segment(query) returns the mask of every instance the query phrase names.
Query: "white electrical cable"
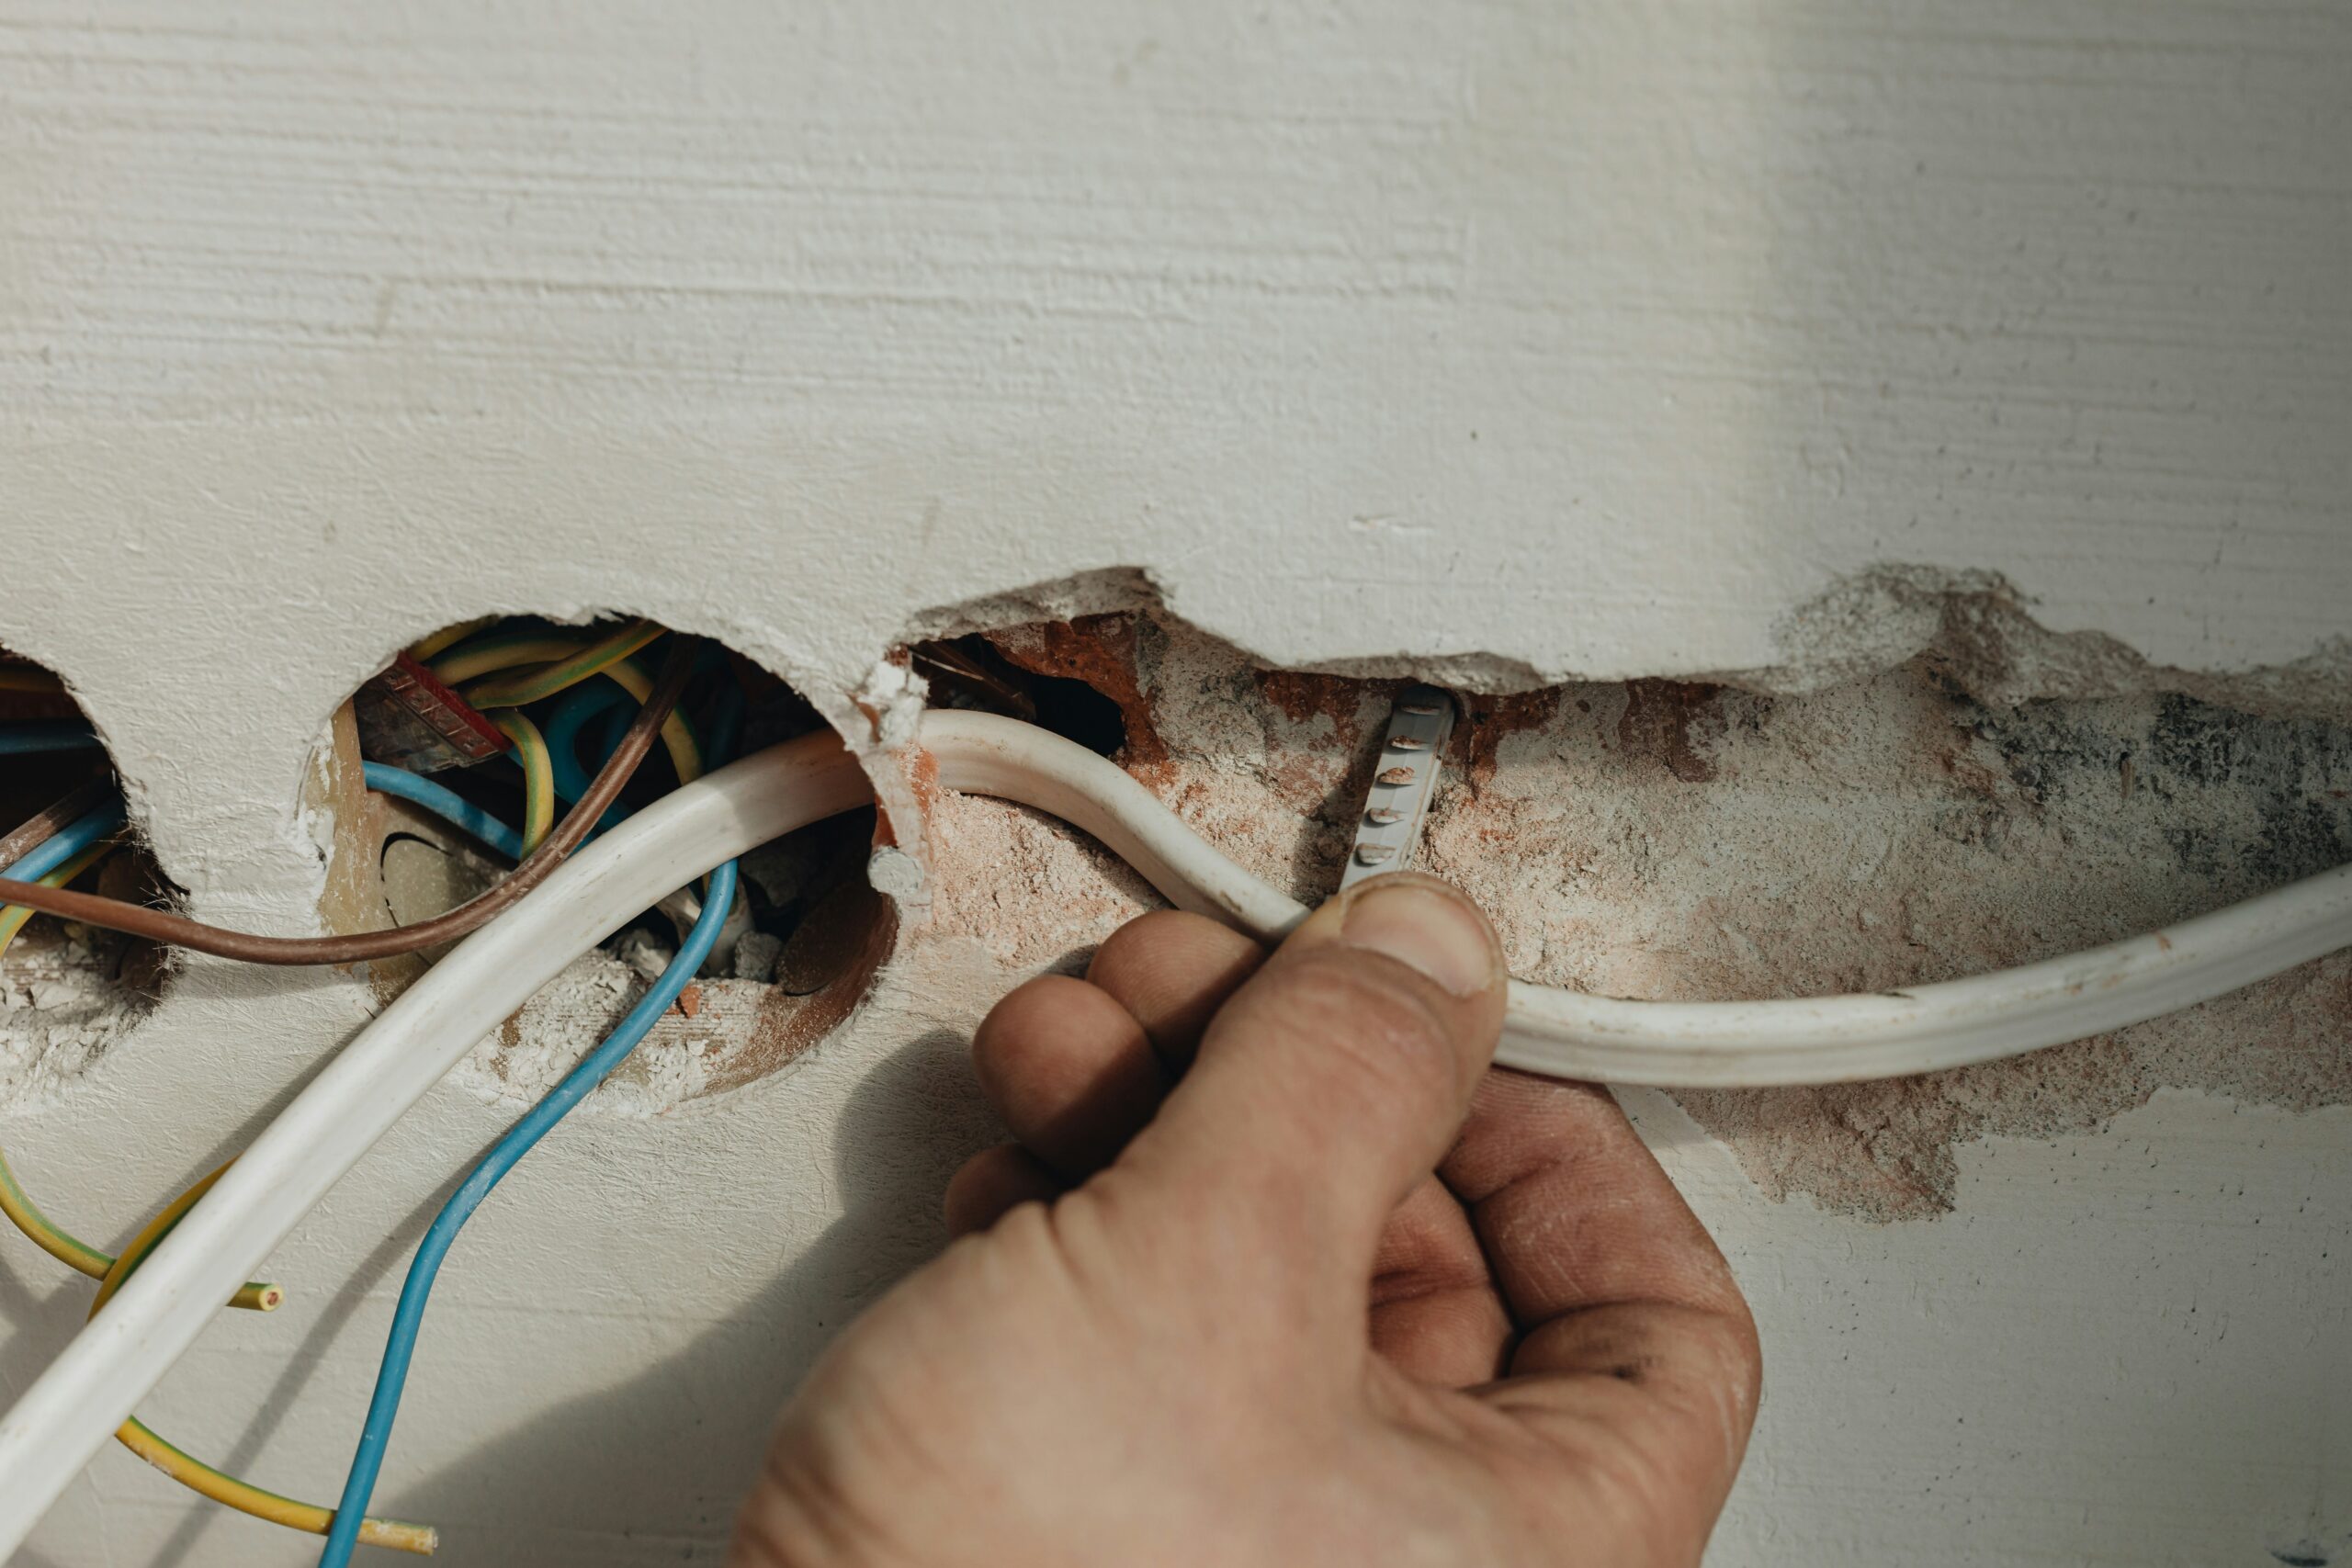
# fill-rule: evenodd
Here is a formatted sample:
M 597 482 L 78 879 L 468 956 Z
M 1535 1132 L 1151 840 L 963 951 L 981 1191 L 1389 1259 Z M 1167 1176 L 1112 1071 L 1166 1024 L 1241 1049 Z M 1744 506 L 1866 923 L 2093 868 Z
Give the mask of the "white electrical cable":
M 1992 1060 L 2093 1035 L 2209 999 L 2352 943 L 2352 866 L 2344 866 L 2160 931 L 2042 963 L 1886 993 L 1736 1002 L 1682 1003 L 1616 999 L 1513 981 L 1498 1063 L 1548 1076 L 1653 1087 L 1764 1087 L 1902 1077 Z M 972 713 L 927 714 L 921 735 L 949 788 L 1012 799 L 1061 818 L 1102 840 L 1176 903 L 1272 941 L 1305 918 L 1305 908 L 1232 864 L 1116 765 L 1072 743 L 1018 722 Z
M 482 1038 L 579 954 L 683 883 L 750 848 L 871 799 L 865 775 L 835 739 L 826 734 L 784 744 L 678 788 L 582 848 L 519 903 L 458 945 L 371 1022 L 306 1086 L 0 1420 L 0 1562 L 5 1562 L 45 1510 L 213 1316 L 209 1280 L 231 1257 L 265 1256 L 393 1123 Z
M 867 801 L 865 775 L 831 737 L 809 737 L 771 749 L 679 788 L 582 850 L 514 908 L 462 942 L 380 1015 L 305 1088 L 0 1421 L 0 1557 L 2 1561 L 234 1290 L 365 1151 L 472 1046 L 578 953 L 684 881 L 786 832 Z M 1900 1076 L 1997 1058 L 2106 1031 L 2210 998 L 2352 942 L 2352 867 L 2344 867 L 2165 930 L 2068 957 L 1896 993 L 1732 1003 L 1667 1003 L 1608 999 L 1513 981 L 1498 1062 L 1547 1075 L 1666 1087 L 1784 1085 Z M 1014 800 L 1058 817 L 1102 840 L 1175 903 L 1272 941 L 1306 916 L 1305 908 L 1232 864 L 1114 764 L 1044 729 L 993 716 L 934 711 L 920 731 L 945 787 Z

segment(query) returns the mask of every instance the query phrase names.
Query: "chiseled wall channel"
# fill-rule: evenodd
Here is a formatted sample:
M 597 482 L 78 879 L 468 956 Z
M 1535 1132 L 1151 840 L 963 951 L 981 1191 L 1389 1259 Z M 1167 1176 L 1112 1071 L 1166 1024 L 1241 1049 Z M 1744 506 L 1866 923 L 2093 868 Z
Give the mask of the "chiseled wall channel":
M 891 660 L 911 641 L 987 632 L 1040 660 L 1085 615 L 1088 670 L 1162 749 L 1137 771 L 1245 863 L 1311 894 L 1380 679 L 1417 672 L 1473 696 L 1495 733 L 1432 821 L 1430 862 L 1487 892 L 1528 972 L 1643 995 L 1722 995 L 1910 980 L 2041 953 L 2234 897 L 2346 855 L 2352 494 L 2352 12 L 2205 4 L 1902 5 L 1251 7 L 618 6 L 556 7 L 319 6 L 275 17 L 33 8 L 0 32 L 0 642 L 60 671 L 107 740 L 159 863 L 204 918 L 278 931 L 315 929 L 336 841 L 322 742 L 341 700 L 413 637 L 490 611 L 639 614 L 718 638 L 791 682 L 895 784 L 888 750 L 922 699 Z M 2197 1013 L 1959 1081 L 1818 1094 L 1627 1098 L 1751 1289 L 1771 1358 L 1760 1437 L 1714 1551 L 1720 1564 L 2317 1562 L 2352 1558 L 2352 1147 L 2344 958 Z M 865 1009 L 782 1069 L 724 1094 L 592 1104 L 501 1188 L 444 1275 L 380 1499 L 442 1525 L 454 1563 L 712 1561 L 774 1405 L 842 1320 L 935 1247 L 938 1188 L 990 1129 L 961 1064 L 965 1032 L 1011 977 L 1076 956 L 1141 895 L 1087 846 L 1018 812 L 956 799 L 896 824 L 928 874 Z M 223 1317 L 148 1405 L 160 1430 L 283 1492 L 334 1495 L 407 1254 L 441 1191 L 514 1113 L 485 1072 L 460 1072 L 417 1109 L 270 1260 L 285 1308 Z M 63 1219 L 107 1243 L 241 1143 L 379 1004 L 368 979 L 187 962 L 151 1013 L 79 1071 L 0 1109 L 0 1140 Z M 126 1453 L 106 1453 L 23 1554 L 33 1568 L 307 1562 L 308 1544 L 194 1506 Z M 18 1389 L 81 1320 L 87 1286 L 0 1235 L 0 1392 Z

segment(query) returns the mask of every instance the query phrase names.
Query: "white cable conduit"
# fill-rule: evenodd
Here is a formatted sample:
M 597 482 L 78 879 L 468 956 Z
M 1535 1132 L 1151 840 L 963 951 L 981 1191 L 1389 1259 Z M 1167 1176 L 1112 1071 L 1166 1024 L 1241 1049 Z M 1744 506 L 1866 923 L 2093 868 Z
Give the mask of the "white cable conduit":
M 210 1283 L 231 1257 L 265 1256 L 394 1122 L 481 1040 L 577 955 L 682 884 L 729 857 L 809 822 L 866 803 L 871 792 L 854 761 L 831 736 L 780 745 L 675 790 L 585 846 L 512 908 L 462 942 L 356 1035 L 293 1100 L 0 1420 L 0 1562 L 8 1559 L 33 1524 L 230 1297 Z
M 356 1036 L 290 1103 L 0 1421 L 0 1561 L 6 1557 L 243 1280 L 372 1145 L 480 1040 L 582 952 L 685 881 L 763 842 L 869 799 L 864 773 L 830 736 L 775 746 L 675 790 L 578 852 L 541 887 L 454 950 Z M 2344 867 L 2165 930 L 2071 956 L 1898 993 L 1731 1003 L 1640 1002 L 1592 997 L 1513 981 L 1498 1062 L 1547 1075 L 1668 1087 L 1782 1085 L 1898 1076 L 1994 1059 L 2109 1030 L 2220 995 L 2352 942 L 2352 867 Z M 920 731 L 946 787 L 1015 800 L 1059 817 L 1102 840 L 1178 905 L 1272 939 L 1305 917 L 1304 907 L 1233 865 L 1114 764 L 1046 731 L 995 716 L 934 711 Z
M 2206 1000 L 2352 943 L 2352 864 L 2157 931 L 2038 964 L 1886 993 L 1737 1002 L 1683 1003 L 1616 999 L 1514 981 L 1497 1062 L 1546 1076 L 1665 1088 L 1781 1086 L 1900 1077 L 1979 1063 L 2086 1037 Z M 1102 841 L 1176 904 L 1271 940 L 1303 919 L 1306 908 L 1230 863 L 1116 765 L 1069 741 L 1015 721 L 982 715 L 937 711 L 924 716 L 922 737 L 948 788 L 1016 800 L 1060 818 Z

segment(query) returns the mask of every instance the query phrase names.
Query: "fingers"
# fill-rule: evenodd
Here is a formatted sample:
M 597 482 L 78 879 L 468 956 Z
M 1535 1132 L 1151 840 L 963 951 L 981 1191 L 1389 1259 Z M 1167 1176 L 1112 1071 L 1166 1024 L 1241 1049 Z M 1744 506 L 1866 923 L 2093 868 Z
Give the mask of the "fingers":
M 1495 1071 L 1479 1089 L 1459 1141 L 1440 1173 L 1466 1208 L 1510 1311 L 1524 1331 L 1505 1382 L 1487 1392 L 1487 1400 L 1583 1446 L 1598 1431 L 1637 1492 L 1668 1499 L 1661 1516 L 1697 1521 L 1701 1540 L 1729 1488 L 1755 1416 L 1761 1366 L 1752 1317 L 1721 1254 L 1605 1090 Z
M 1068 1180 L 1079 1180 L 1109 1162 L 1157 1109 L 1165 1086 L 1161 1068 L 1137 1020 L 1105 990 L 1074 977 L 1048 974 L 1022 985 L 989 1013 L 973 1037 L 973 1062 L 984 1094 L 1016 1139 Z
M 1203 1025 L 1264 958 L 1264 950 L 1249 938 L 1197 915 L 1160 910 L 1121 927 L 1097 952 L 1085 982 L 1060 976 L 1041 976 L 1015 989 L 985 1018 L 973 1041 L 975 1066 L 984 1094 L 1012 1133 L 1067 1180 L 1078 1181 L 1107 1163 L 1154 1114 L 1172 1073 L 1190 1060 Z
M 1479 1086 L 1457 1142 L 1439 1174 L 1467 1209 L 1514 1316 L 1527 1328 L 1566 1312 L 1624 1302 L 1654 1301 L 1715 1311 L 1745 1311 L 1736 1284 L 1719 1251 L 1608 1093 L 1595 1086 L 1563 1083 L 1498 1069 Z
M 967 1166 L 948 1195 L 952 1232 L 985 1228 L 1020 1201 L 1051 1198 L 1110 1161 L 1155 1112 L 1165 1084 L 1192 1061 L 1206 1022 L 1268 955 L 1255 941 L 1209 919 L 1181 911 L 1160 911 L 1132 920 L 1101 945 L 1084 984 L 1049 976 L 1014 991 L 985 1021 L 974 1039 L 976 1067 L 988 1099 L 1036 1159 L 1010 1148 L 989 1151 Z M 1372 1265 L 1369 1326 L 1372 1348 L 1415 1380 L 1453 1388 L 1500 1376 L 1512 1326 L 1494 1292 L 1479 1244 L 1457 1201 L 1433 1179 L 1425 1179 L 1392 1215 Z
M 1136 1021 L 1163 1063 L 1178 1075 L 1191 1063 L 1203 1031 L 1218 1009 L 1264 962 L 1268 951 L 1253 939 L 1209 919 L 1184 911 L 1166 910 L 1146 914 L 1124 925 L 1100 946 L 1089 968 L 1087 978 L 1117 999 Z
M 1513 1466 L 1520 1483 L 1534 1495 L 1555 1495 L 1570 1478 L 1600 1489 L 1601 1514 L 1620 1516 L 1651 1546 L 1646 1561 L 1697 1563 L 1736 1478 L 1756 1416 L 1757 1359 L 1753 1328 L 1746 1315 L 1651 1303 L 1595 1307 L 1550 1320 L 1523 1340 L 1510 1378 L 1481 1392 L 1480 1400 L 1548 1443 L 1552 1463 Z
M 1208 1251 L 1178 1266 L 1230 1270 L 1261 1258 L 1326 1284 L 1344 1280 L 1358 1307 L 1384 1222 L 1449 1145 L 1497 1040 L 1504 1004 L 1500 952 L 1486 919 L 1465 897 L 1431 878 L 1402 874 L 1362 884 L 1314 913 L 1208 1023 L 1193 1070 L 1117 1164 L 1138 1204 L 1161 1209 L 1162 1235 L 1198 1237 Z
M 950 1180 L 943 1203 L 949 1235 L 954 1238 L 989 1228 L 1012 1209 L 1023 1201 L 1052 1201 L 1064 1189 L 1053 1172 L 1027 1151 L 1012 1144 L 988 1148 L 966 1162 Z

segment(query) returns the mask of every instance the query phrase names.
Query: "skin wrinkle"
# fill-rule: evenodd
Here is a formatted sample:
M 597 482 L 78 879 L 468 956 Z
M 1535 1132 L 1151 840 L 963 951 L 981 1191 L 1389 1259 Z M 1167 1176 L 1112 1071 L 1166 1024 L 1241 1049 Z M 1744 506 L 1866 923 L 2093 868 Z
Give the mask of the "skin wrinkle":
M 1530 1170 L 1528 1147 L 1503 1139 L 1487 1158 L 1451 1157 L 1441 1172 L 1470 1207 L 1474 1224 L 1492 1248 L 1528 1261 L 1503 1276 L 1516 1316 L 1541 1316 L 1541 1303 L 1556 1300 L 1648 1299 L 1719 1309 L 1737 1294 L 1712 1243 L 1669 1188 L 1643 1196 L 1621 1172 L 1641 1169 L 1627 1155 L 1639 1142 L 1605 1092 L 1586 1086 L 1560 1085 L 1499 1071 L 1489 1076 L 1470 1122 L 1502 1110 L 1526 1113 L 1529 1125 L 1575 1134 L 1558 1159 Z M 1514 1224 L 1554 1224 L 1568 1213 L 1576 1217 L 1569 1246 L 1515 1249 Z M 1627 1246 L 1627 1239 L 1656 1227 L 1671 1245 Z M 1576 1203 L 1562 1202 L 1555 1193 L 1574 1190 Z M 1519 1179 L 1532 1175 L 1545 1179 L 1532 1189 Z
M 1488 1287 L 1487 1263 L 1466 1217 L 1442 1184 L 1430 1178 L 1420 1182 L 1392 1216 L 1381 1242 L 1369 1292 L 1373 1348 L 1418 1379 L 1462 1384 L 1499 1376 L 1515 1347 L 1515 1326 Z
M 1713 1314 L 1693 1314 L 1686 1356 L 1678 1359 L 1611 1344 L 1608 1337 L 1625 1330 L 1606 1321 L 1607 1308 L 1555 1324 L 1563 1338 L 1597 1332 L 1601 1337 L 1579 1359 L 1606 1366 L 1634 1359 L 1643 1366 L 1645 1376 L 1630 1381 L 1646 1383 L 1648 1397 L 1673 1401 L 1688 1408 L 1701 1408 L 1714 1419 L 1720 1440 L 1715 1450 L 1720 1486 L 1726 1493 L 1744 1456 L 1747 1434 L 1754 1417 L 1757 1384 L 1751 1371 L 1756 1364 L 1752 1343 L 1728 1336 L 1709 1336 L 1706 1331 Z M 1704 1355 L 1710 1364 L 1693 1367 L 1693 1359 Z
M 1467 1219 L 1452 1194 L 1434 1179 L 1424 1179 L 1393 1213 L 1374 1263 L 1374 1297 L 1380 1299 L 1382 1287 L 1392 1283 L 1402 1291 L 1422 1281 L 1437 1287 L 1486 1282 L 1485 1260 Z
M 1513 1349 L 1513 1333 L 1508 1318 L 1483 1286 L 1464 1285 L 1428 1295 L 1394 1302 L 1376 1307 L 1370 1316 L 1370 1349 L 1419 1382 L 1464 1387 L 1503 1376 Z

